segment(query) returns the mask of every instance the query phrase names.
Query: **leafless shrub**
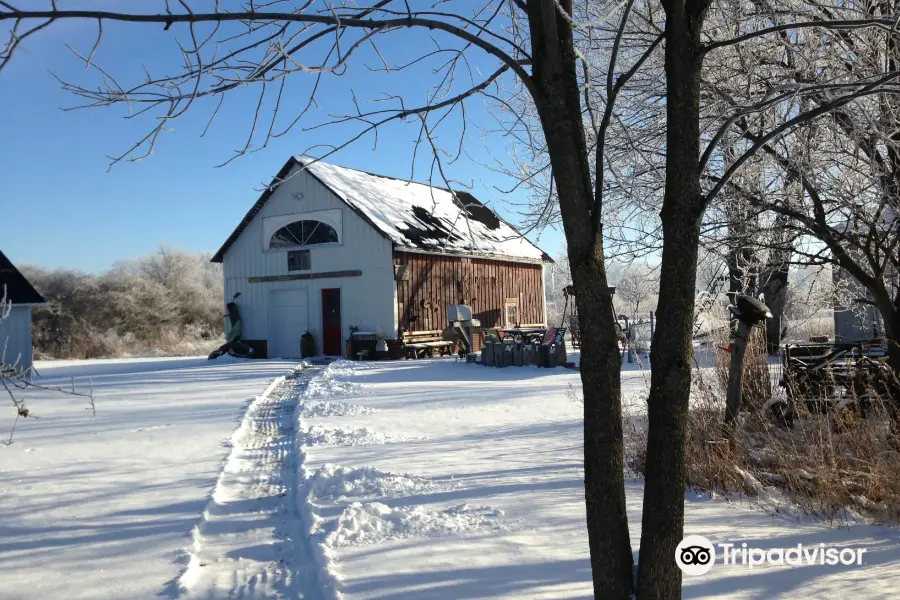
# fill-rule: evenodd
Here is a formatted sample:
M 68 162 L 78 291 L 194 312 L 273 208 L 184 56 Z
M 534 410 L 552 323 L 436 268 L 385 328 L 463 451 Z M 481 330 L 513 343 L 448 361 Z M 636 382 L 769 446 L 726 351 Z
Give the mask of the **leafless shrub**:
M 646 418 L 642 415 L 638 416 L 627 417 L 624 422 L 623 433 L 625 464 L 627 473 L 634 476 L 643 477 L 645 473 L 647 450 L 647 425 Z
M 163 247 L 156 254 L 117 264 L 104 274 L 97 276 L 67 270 L 47 271 L 33 267 L 23 267 L 23 272 L 48 301 L 48 306 L 36 308 L 33 314 L 33 335 L 36 351 L 45 356 L 73 358 L 88 358 L 141 355 L 181 355 L 206 354 L 221 343 L 223 332 L 223 280 L 220 266 L 209 263 L 209 255 L 188 253 L 174 248 Z
M 713 432 L 720 431 L 723 391 L 717 376 L 712 382 L 698 370 L 695 384 L 696 398 L 690 414 L 686 463 L 688 484 L 697 490 L 725 494 L 738 493 L 758 500 L 764 508 L 789 508 L 833 522 L 842 522 L 858 516 L 880 522 L 900 519 L 900 454 L 891 433 L 889 410 L 891 399 L 870 389 L 845 390 L 844 397 L 826 410 L 818 411 L 798 402 L 793 407 L 793 428 L 778 421 L 769 405 L 746 405 L 735 442 L 732 446 Z
M 876 377 L 856 377 L 850 389 L 839 390 L 838 399 L 824 410 L 816 410 L 816 404 L 795 401 L 792 406 L 793 426 L 788 428 L 771 409 L 773 402 L 786 402 L 788 396 L 761 358 L 756 368 L 750 364 L 744 374 L 745 392 L 750 394 L 733 445 L 721 434 L 729 354 L 720 350 L 712 368 L 695 368 L 686 444 L 686 477 L 688 486 L 700 492 L 751 498 L 766 510 L 795 511 L 838 524 L 857 517 L 883 523 L 896 521 L 900 514 L 900 443 L 892 432 L 890 414 L 892 404 L 884 389 L 892 388 L 879 378 L 892 377 L 886 368 Z M 646 422 L 644 417 L 627 417 L 624 424 L 625 462 L 629 472 L 643 476 L 646 451 Z M 748 361 L 754 356 L 765 358 L 765 342 L 761 334 L 756 334 L 748 347 Z M 813 390 L 806 397 L 821 396 L 823 390 Z M 720 336 L 715 345 L 725 346 Z

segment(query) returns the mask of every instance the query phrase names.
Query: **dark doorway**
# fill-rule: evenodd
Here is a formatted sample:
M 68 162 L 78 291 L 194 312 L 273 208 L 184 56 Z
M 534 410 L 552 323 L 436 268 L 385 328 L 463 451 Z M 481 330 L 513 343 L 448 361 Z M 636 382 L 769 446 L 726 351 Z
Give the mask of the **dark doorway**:
M 342 356 L 341 306 L 341 292 L 339 288 L 322 289 L 323 354 L 329 356 Z

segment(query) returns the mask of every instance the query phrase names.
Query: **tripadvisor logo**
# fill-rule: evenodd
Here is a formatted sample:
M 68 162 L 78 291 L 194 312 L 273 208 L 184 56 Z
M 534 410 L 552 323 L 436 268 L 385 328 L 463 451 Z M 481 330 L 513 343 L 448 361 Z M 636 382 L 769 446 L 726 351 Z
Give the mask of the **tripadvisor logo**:
M 715 549 L 713 545 L 707 538 L 697 535 L 688 535 L 676 546 L 675 558 L 676 564 L 685 574 L 693 576 L 702 575 L 708 573 L 715 562 Z
M 747 543 L 741 543 L 739 548 L 733 543 L 719 543 L 714 545 L 709 539 L 698 535 L 688 535 L 676 546 L 675 557 L 676 564 L 686 575 L 695 576 L 708 573 L 716 561 L 716 546 L 720 550 L 723 564 L 727 566 L 741 565 L 751 569 L 761 566 L 802 566 L 825 565 L 833 566 L 839 564 L 847 566 L 862 565 L 865 548 L 840 548 L 819 544 L 811 546 L 800 544 L 790 548 L 771 548 L 767 549 L 748 547 Z

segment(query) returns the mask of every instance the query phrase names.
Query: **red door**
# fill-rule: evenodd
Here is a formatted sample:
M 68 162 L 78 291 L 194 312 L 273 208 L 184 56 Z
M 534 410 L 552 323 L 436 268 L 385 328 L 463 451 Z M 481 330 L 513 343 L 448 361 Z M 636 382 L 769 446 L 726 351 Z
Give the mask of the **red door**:
M 342 356 L 341 300 L 340 288 L 322 289 L 322 312 L 323 334 L 323 354 L 329 356 Z

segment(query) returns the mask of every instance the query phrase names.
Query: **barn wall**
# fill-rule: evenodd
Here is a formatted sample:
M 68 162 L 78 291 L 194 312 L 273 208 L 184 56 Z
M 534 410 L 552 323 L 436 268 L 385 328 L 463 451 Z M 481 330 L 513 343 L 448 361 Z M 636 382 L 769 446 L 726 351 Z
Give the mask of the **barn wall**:
M 463 302 L 472 306 L 474 317 L 479 319 L 485 328 L 502 326 L 504 304 L 507 299 L 517 298 L 521 324 L 545 323 L 542 265 L 482 259 L 412 253 L 396 251 L 394 255 L 394 265 L 407 265 L 406 279 L 397 281 L 397 308 L 400 326 L 409 331 L 433 330 L 446 328 L 448 305 Z M 412 310 L 418 311 L 420 317 L 415 321 L 409 321 Z
M 31 366 L 33 350 L 31 332 L 31 306 L 13 306 L 8 317 L 0 323 L 0 352 L 1 354 L 5 343 L 5 356 L 1 362 L 10 365 L 19 359 L 18 367 L 25 369 Z
M 269 322 L 268 308 L 270 289 L 307 289 L 308 326 L 321 352 L 321 290 L 327 288 L 341 288 L 343 338 L 349 337 L 349 326 L 354 325 L 365 331 L 373 331 L 380 327 L 387 337 L 393 337 L 396 325 L 391 243 L 307 172 L 299 172 L 279 186 L 224 256 L 225 294 L 226 302 L 237 292 L 242 294 L 237 302 L 244 320 L 244 338 L 267 340 L 274 325 Z M 341 244 L 309 246 L 312 271 L 289 272 L 287 268 L 287 249 L 263 250 L 263 219 L 267 217 L 301 213 L 330 209 L 342 209 Z M 247 278 L 298 274 L 352 271 L 361 271 L 361 276 L 257 283 L 250 283 Z

